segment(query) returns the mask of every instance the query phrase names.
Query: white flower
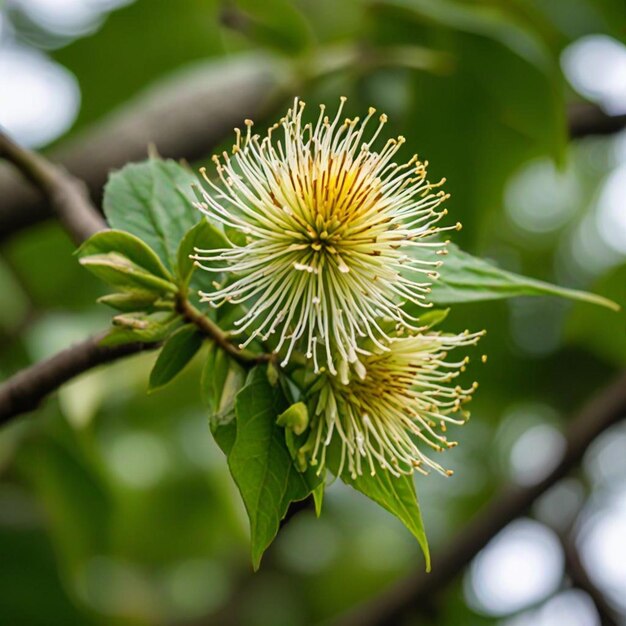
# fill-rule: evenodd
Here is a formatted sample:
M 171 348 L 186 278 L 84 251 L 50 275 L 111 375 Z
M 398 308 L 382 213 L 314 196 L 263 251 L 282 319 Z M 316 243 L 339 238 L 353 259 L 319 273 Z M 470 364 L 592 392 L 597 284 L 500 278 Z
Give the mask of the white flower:
M 414 331 L 416 321 L 401 308 L 406 300 L 424 307 L 440 261 L 432 261 L 432 248 L 444 255 L 446 242 L 424 240 L 442 231 L 459 227 L 439 228 L 435 225 L 447 211 L 437 209 L 447 195 L 426 180 L 426 164 L 415 156 L 400 166 L 393 161 L 405 138 L 388 139 L 377 151 L 373 147 L 387 119 L 384 114 L 368 133 L 375 110 L 370 109 L 366 119 L 342 119 L 343 98 L 334 119 L 327 118 L 323 105 L 316 124 L 303 122 L 304 103 L 296 100 L 292 109 L 261 138 L 251 133 L 252 122 L 247 120 L 245 138 L 237 128 L 237 140 L 231 153 L 215 159 L 219 181 L 213 182 L 203 173 L 210 189 L 202 190 L 203 200 L 197 207 L 210 217 L 242 235 L 245 243 L 222 250 L 198 250 L 194 258 L 208 271 L 227 274 L 226 283 L 200 296 L 215 307 L 226 302 L 243 304 L 248 310 L 235 322 L 235 331 L 249 335 L 243 346 L 256 338 L 266 341 L 276 333 L 275 352 L 284 351 L 283 365 L 288 362 L 295 348 L 303 351 L 319 372 L 325 364 L 333 376 L 340 362 L 354 363 L 369 352 L 361 346 L 365 340 L 384 351 L 390 339 L 379 323 L 383 317 Z M 419 249 L 429 248 L 430 254 L 420 258 Z
M 320 473 L 326 465 L 328 447 L 335 441 L 339 444 L 335 449 L 339 455 L 337 475 L 341 475 L 345 467 L 353 478 L 368 471 L 373 476 L 380 467 L 396 476 L 417 471 L 426 474 L 430 467 L 444 474 L 452 474 L 421 451 L 424 447 L 441 451 L 457 445 L 445 437 L 448 424 L 463 424 L 469 415 L 462 407 L 469 400 L 478 383 L 464 389 L 452 382 L 465 368 L 468 357 L 455 361 L 447 361 L 448 351 L 458 347 L 475 344 L 484 333 L 466 333 L 450 335 L 433 332 L 391 340 L 388 350 L 373 353 L 363 359 L 367 374 L 364 378 L 355 377 L 347 386 L 339 378 L 321 375 L 313 385 L 309 394 L 309 411 L 312 416 L 310 435 L 299 453 L 303 463 L 319 466 Z

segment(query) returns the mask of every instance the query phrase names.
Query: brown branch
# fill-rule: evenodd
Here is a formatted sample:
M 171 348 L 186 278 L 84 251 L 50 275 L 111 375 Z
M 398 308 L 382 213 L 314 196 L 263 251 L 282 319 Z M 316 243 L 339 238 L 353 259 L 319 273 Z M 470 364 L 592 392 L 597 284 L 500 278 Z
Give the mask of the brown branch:
M 102 189 L 111 170 L 146 157 L 148 145 L 153 144 L 164 158 L 195 160 L 206 156 L 247 117 L 262 117 L 281 101 L 281 84 L 275 60 L 258 53 L 254 56 L 243 56 L 224 62 L 204 62 L 180 72 L 149 88 L 102 120 L 53 150 L 49 155 L 50 160 L 61 165 L 85 182 L 96 205 L 100 204 Z M 50 206 L 9 168 L 0 166 L 0 240 L 51 217 Z M 291 78 L 291 73 L 286 70 L 279 72 L 285 82 Z
M 91 202 L 85 185 L 60 167 L 53 164 L 37 154 L 18 145 L 5 134 L 0 131 L 0 158 L 5 158 L 10 162 L 41 191 L 60 221 L 75 243 L 79 244 L 95 233 L 107 227 L 105 222 L 101 215 Z
M 267 363 L 275 359 L 275 355 L 268 353 L 256 353 L 249 350 L 239 348 L 231 341 L 229 333 L 225 332 L 214 322 L 203 314 L 191 304 L 187 298 L 179 295 L 176 305 L 176 309 L 185 320 L 196 325 L 202 334 L 213 341 L 218 346 L 237 361 L 245 366 L 249 366 L 260 363 Z
M 0 426 L 21 414 L 34 410 L 47 395 L 74 377 L 96 366 L 116 360 L 122 357 L 159 347 L 161 343 L 143 343 L 139 342 L 117 346 L 100 346 L 99 342 L 105 334 L 88 339 L 57 354 L 46 360 L 20 371 L 0 385 Z M 248 366 L 258 363 L 268 363 L 274 359 L 276 355 L 265 353 L 256 353 L 236 347 L 229 339 L 228 334 L 194 307 L 184 298 L 178 298 L 177 311 L 189 322 L 195 324 L 204 335 L 213 341 L 222 349 L 243 365 Z
M 98 344 L 105 334 L 101 334 L 89 338 L 47 359 L 33 365 L 19 372 L 0 385 L 0 425 L 5 424 L 17 415 L 35 410 L 49 394 L 73 378 L 99 365 L 112 362 L 120 358 L 148 350 L 155 349 L 159 344 L 132 343 L 119 346 L 102 346 Z
M 346 615 L 338 622 L 343 626 L 379 626 L 401 623 L 404 616 L 417 611 L 456 578 L 483 547 L 508 524 L 526 512 L 537 499 L 579 463 L 591 442 L 602 432 L 626 416 L 626 372 L 590 401 L 571 423 L 566 433 L 566 446 L 564 454 L 558 465 L 540 481 L 528 487 L 510 485 L 493 498 L 478 515 L 468 522 L 458 534 L 448 542 L 443 550 L 432 558 L 432 571 L 429 575 L 421 571 L 410 576 L 389 588 L 378 597 Z
M 571 138 L 575 139 L 591 135 L 608 135 L 616 133 L 622 130 L 626 127 L 626 114 L 616 115 L 608 115 L 596 106 L 588 103 L 577 103 L 569 107 L 568 114 L 569 132 Z
M 130 354 L 154 348 L 159 344 L 134 343 L 113 347 L 98 346 L 99 337 L 93 337 L 82 343 L 61 352 L 47 360 L 20 371 L 0 386 L 0 425 L 21 414 L 35 409 L 48 394 L 73 377 L 96 366 Z M 97 232 L 107 228 L 107 224 L 91 203 L 81 182 L 69 175 L 60 168 L 34 152 L 22 148 L 0 132 L 0 156 L 5 156 L 48 197 L 64 227 L 78 245 Z M 275 357 L 270 354 L 259 354 L 238 348 L 231 342 L 228 334 L 194 307 L 183 295 L 177 295 L 177 312 L 189 322 L 195 324 L 201 332 L 234 358 L 245 365 L 268 362 Z
M 599 615 L 602 626 L 618 626 L 621 622 L 616 612 L 606 599 L 604 595 L 598 588 L 590 578 L 581 560 L 575 541 L 575 537 L 569 535 L 559 535 L 565 556 L 565 561 L 566 571 L 570 579 L 573 586 L 587 593 L 593 602 Z

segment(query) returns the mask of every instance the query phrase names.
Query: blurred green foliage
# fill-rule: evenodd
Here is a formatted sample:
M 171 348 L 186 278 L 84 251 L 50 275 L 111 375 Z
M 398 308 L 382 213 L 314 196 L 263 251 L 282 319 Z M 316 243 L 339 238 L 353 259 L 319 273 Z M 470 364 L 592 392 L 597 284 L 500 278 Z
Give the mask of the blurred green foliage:
M 566 143 L 567 104 L 578 99 L 560 74 L 559 53 L 574 40 L 589 33 L 607 33 L 623 41 L 625 18 L 622 0 L 479 0 L 308 0 L 253 2 L 139 0 L 112 13 L 97 31 L 49 53 L 78 77 L 82 95 L 81 113 L 70 135 L 105 115 L 149 84 L 199 58 L 225 59 L 243 51 L 270 51 L 310 71 L 340 45 L 384 54 L 388 46 L 420 46 L 450 61 L 417 71 L 398 61 L 394 66 L 356 63 L 302 83 L 299 94 L 311 105 L 349 95 L 348 114 L 361 114 L 370 104 L 390 114 L 390 131 L 407 137 L 405 156 L 417 152 L 429 160 L 432 178 L 446 176 L 451 216 L 465 225 L 455 241 L 474 254 L 495 259 L 507 269 L 569 287 L 589 289 L 626 304 L 624 256 L 604 258 L 602 249 L 582 250 L 579 235 L 588 225 L 606 176 L 616 165 L 616 137 Z M 306 510 L 291 520 L 265 558 L 261 572 L 252 576 L 248 562 L 245 515 L 219 449 L 212 443 L 197 382 L 205 354 L 202 350 L 183 374 L 164 390 L 145 395 L 153 355 L 144 355 L 88 373 L 68 385 L 31 418 L 4 429 L 0 436 L 0 604 L 3 622 L 22 625 L 239 623 L 252 626 L 309 624 L 334 616 L 421 565 L 418 547 L 395 519 L 337 483 L 328 491 L 321 520 Z M 516 301 L 455 305 L 445 323 L 449 330 L 488 329 L 480 348 L 490 356 L 486 364 L 470 363 L 471 374 L 481 381 L 469 424 L 455 434 L 461 445 L 447 455 L 456 476 L 418 478 L 418 490 L 436 566 L 436 552 L 511 474 L 511 442 L 504 436 L 512 418 L 522 433 L 545 408 L 560 428 L 580 403 L 626 363 L 625 317 L 586 304 L 522 298 Z M 70 244 L 57 225 L 44 224 L 14 238 L 2 249 L 0 373 L 6 375 L 105 325 L 108 314 L 94 301 L 105 289 L 77 263 Z M 565 173 L 577 181 L 564 217 L 555 228 L 537 231 L 520 222 L 510 184 L 533 164 L 551 173 L 555 194 L 566 194 Z M 437 617 L 418 622 L 448 625 L 493 623 L 468 609 L 460 584 L 451 587 Z M 522 190 L 532 198 L 533 178 Z

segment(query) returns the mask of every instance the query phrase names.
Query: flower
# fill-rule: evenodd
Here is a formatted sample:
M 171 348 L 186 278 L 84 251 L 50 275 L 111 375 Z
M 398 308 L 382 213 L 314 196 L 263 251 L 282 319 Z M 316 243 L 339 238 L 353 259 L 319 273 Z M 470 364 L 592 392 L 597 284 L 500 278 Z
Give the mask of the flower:
M 317 372 L 327 369 L 334 376 L 341 362 L 356 364 L 370 353 L 362 347 L 364 340 L 383 351 L 391 340 L 379 321 L 388 317 L 399 326 L 414 331 L 416 320 L 401 308 L 408 301 L 423 307 L 440 263 L 432 253 L 444 254 L 446 242 L 425 240 L 460 225 L 441 228 L 435 225 L 447 212 L 437 209 L 448 196 L 438 188 L 444 181 L 432 185 L 426 179 L 427 162 L 420 162 L 416 155 L 400 166 L 393 159 L 405 140 L 401 137 L 388 139 L 377 152 L 373 147 L 388 117 L 381 115 L 372 133 L 368 131 L 376 110 L 371 107 L 365 119 L 342 119 L 343 97 L 335 117 L 329 120 L 322 105 L 316 124 L 303 122 L 304 103 L 296 99 L 294 105 L 263 139 L 251 131 L 253 123 L 247 119 L 245 138 L 238 128 L 232 153 L 213 158 L 219 179 L 214 182 L 201 170 L 210 190 L 203 189 L 199 210 L 240 236 L 230 249 L 196 250 L 195 261 L 207 271 L 226 274 L 226 281 L 211 292 L 200 293 L 203 300 L 217 307 L 227 302 L 244 305 L 247 310 L 234 323 L 236 333 L 248 335 L 242 347 L 257 338 L 267 342 L 276 333 L 274 352 L 284 351 L 283 366 L 288 363 L 295 348 L 303 350 Z
M 318 465 L 320 473 L 326 465 L 327 451 L 335 439 L 338 443 L 335 473 L 339 477 L 346 468 L 353 479 L 367 471 L 373 476 L 379 467 L 397 476 L 417 471 L 427 475 L 429 468 L 447 475 L 452 474 L 422 452 L 422 445 L 439 452 L 455 446 L 456 442 L 447 440 L 445 433 L 449 424 L 463 424 L 470 415 L 462 407 L 471 397 L 478 383 L 465 388 L 450 383 L 465 369 L 468 357 L 455 361 L 446 361 L 449 350 L 475 344 L 485 332 L 453 335 L 431 332 L 393 339 L 385 351 L 376 350 L 363 359 L 367 374 L 364 378 L 356 377 L 346 385 L 338 377 L 320 376 L 311 388 L 309 396 L 309 413 L 313 416 L 309 438 L 300 450 L 301 464 Z

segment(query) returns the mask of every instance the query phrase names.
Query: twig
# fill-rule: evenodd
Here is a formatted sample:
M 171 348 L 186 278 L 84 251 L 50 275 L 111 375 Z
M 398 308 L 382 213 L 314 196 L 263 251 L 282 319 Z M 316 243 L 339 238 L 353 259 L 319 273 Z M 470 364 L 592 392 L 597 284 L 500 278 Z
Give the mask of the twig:
M 574 139 L 592 135 L 608 135 L 619 132 L 626 127 L 626 114 L 616 115 L 608 115 L 596 106 L 588 103 L 578 103 L 570 106 L 568 112 L 568 117 L 570 137 Z
M 204 335 L 212 340 L 218 346 L 240 363 L 249 366 L 256 363 L 266 363 L 274 360 L 275 355 L 268 353 L 257 353 L 237 347 L 230 339 L 229 334 L 221 329 L 221 328 L 192 305 L 187 298 L 178 296 L 176 307 L 178 312 L 189 322 L 195 324 Z
M 124 356 L 159 347 L 160 343 L 135 343 L 109 347 L 97 345 L 104 335 L 100 335 L 88 339 L 82 343 L 69 348 L 44 361 L 36 364 L 15 374 L 0 386 L 0 426 L 21 414 L 35 409 L 46 396 L 73 377 L 101 364 L 113 361 Z M 228 334 L 198 310 L 185 298 L 179 297 L 177 301 L 177 310 L 187 321 L 196 325 L 204 335 L 214 341 L 218 346 L 243 365 L 250 366 L 256 363 L 267 363 L 274 360 L 275 355 L 268 353 L 257 353 L 239 348 L 231 342 Z
M 36 409 L 49 394 L 73 378 L 97 366 L 114 361 L 122 357 L 157 348 L 159 344 L 134 343 L 117 346 L 102 346 L 98 344 L 105 334 L 101 334 L 89 338 L 47 359 L 33 365 L 19 372 L 0 385 L 0 425 L 5 424 L 17 415 Z
M 0 386 L 0 425 L 21 414 L 36 408 L 45 396 L 73 377 L 93 367 L 136 352 L 155 348 L 158 344 L 135 343 L 112 347 L 98 346 L 99 337 L 93 337 L 78 345 L 63 351 L 47 360 L 20 371 Z M 48 196 L 64 227 L 78 244 L 97 232 L 107 228 L 107 224 L 91 203 L 81 183 L 41 156 L 19 146 L 0 132 L 0 156 L 5 156 Z M 201 332 L 234 358 L 245 365 L 273 361 L 274 355 L 243 350 L 232 344 L 227 333 L 194 307 L 184 295 L 178 295 L 176 305 L 177 311 L 188 321 L 195 324 Z
M 105 336 L 103 334 L 88 339 L 59 353 L 48 359 L 19 372 L 0 385 L 0 426 L 21 414 L 31 411 L 37 407 L 45 397 L 70 379 L 101 364 L 110 362 L 122 357 L 159 347 L 161 343 L 135 343 L 118 346 L 100 346 L 99 341 Z M 177 311 L 189 322 L 197 325 L 202 333 L 235 359 L 244 365 L 249 366 L 256 363 L 267 363 L 274 359 L 275 355 L 267 353 L 256 353 L 236 347 L 229 339 L 228 334 L 199 311 L 185 298 L 178 298 Z
M 615 611 L 607 601 L 604 595 L 593 582 L 590 578 L 580 558 L 574 537 L 569 534 L 564 535 L 559 535 L 563 549 L 565 557 L 566 570 L 571 580 L 573 586 L 587 593 L 594 603 L 598 612 L 602 626 L 617 626 L 621 623 Z
M 76 243 L 80 243 L 96 232 L 106 228 L 106 224 L 97 210 L 90 201 L 84 184 L 58 166 L 52 164 L 37 154 L 18 145 L 5 134 L 0 131 L 0 156 L 8 160 L 27 178 L 36 185 L 49 201 L 51 206 L 64 226 Z
M 566 446 L 564 454 L 558 465 L 540 481 L 528 487 L 509 486 L 491 500 L 477 516 L 466 524 L 456 537 L 452 539 L 440 553 L 433 556 L 432 572 L 428 575 L 420 571 L 397 583 L 370 602 L 363 605 L 353 612 L 344 616 L 338 623 L 342 626 L 378 626 L 401 623 L 403 616 L 418 610 L 457 577 L 471 560 L 495 535 L 516 518 L 524 514 L 535 501 L 579 463 L 591 442 L 602 432 L 626 416 L 626 373 L 624 373 L 589 402 L 572 422 L 566 434 Z
M 108 227 L 100 214 L 90 201 L 86 187 L 83 183 L 59 167 L 51 163 L 37 154 L 18 145 L 5 134 L 0 131 L 0 156 L 8 160 L 39 189 L 49 201 L 52 208 L 68 233 L 76 244 L 81 243 L 95 233 Z

